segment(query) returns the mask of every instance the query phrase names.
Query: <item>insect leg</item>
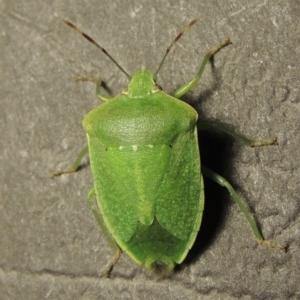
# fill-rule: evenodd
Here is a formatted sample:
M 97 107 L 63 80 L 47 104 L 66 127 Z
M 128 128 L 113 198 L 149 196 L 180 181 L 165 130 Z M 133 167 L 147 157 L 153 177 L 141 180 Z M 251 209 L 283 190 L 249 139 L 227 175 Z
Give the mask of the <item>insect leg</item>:
M 87 200 L 88 205 L 92 212 L 105 237 L 114 251 L 115 251 L 115 253 L 112 259 L 108 265 L 108 266 L 102 274 L 106 277 L 109 277 L 112 270 L 114 266 L 117 262 L 119 259 L 121 254 L 121 250 L 113 238 L 111 234 L 105 224 L 102 216 L 100 212 L 97 204 L 95 200 L 94 200 L 96 196 L 95 190 L 94 188 L 89 192 Z
M 235 191 L 229 182 L 223 177 L 209 169 L 203 166 L 201 166 L 202 173 L 207 177 L 209 178 L 218 184 L 226 188 L 245 216 L 251 227 L 257 240 L 258 244 L 274 248 L 278 248 L 286 252 L 288 248 L 288 245 L 281 245 L 269 240 L 265 240 L 262 235 L 259 229 L 257 224 L 246 207 L 241 199 Z
M 222 124 L 219 123 L 214 121 L 200 121 L 197 126 L 198 130 L 213 129 L 217 129 L 226 133 L 230 135 L 236 139 L 240 142 L 248 146 L 253 147 L 258 147 L 272 145 L 278 145 L 277 138 L 275 137 L 270 139 L 262 140 L 252 140 L 239 133 L 238 133 Z
M 96 84 L 96 97 L 102 101 L 105 102 L 109 101 L 111 98 L 112 97 L 102 95 L 100 91 L 101 91 L 101 87 L 106 87 L 104 82 L 103 82 L 101 78 L 97 77 L 88 77 L 76 76 L 75 79 L 75 81 L 88 81 L 93 83 Z
M 177 89 L 173 95 L 176 98 L 180 98 L 194 87 L 198 83 L 207 64 L 213 55 L 226 46 L 232 43 L 228 37 L 224 41 L 219 44 L 215 45 L 212 49 L 207 52 L 202 61 L 200 68 L 198 72 L 194 78 Z
M 70 168 L 60 171 L 53 171 L 51 172 L 51 176 L 52 178 L 64 174 L 74 173 L 74 172 L 78 171 L 79 168 L 81 163 L 82 158 L 88 153 L 88 145 L 85 145 L 83 149 L 81 151 L 73 164 Z

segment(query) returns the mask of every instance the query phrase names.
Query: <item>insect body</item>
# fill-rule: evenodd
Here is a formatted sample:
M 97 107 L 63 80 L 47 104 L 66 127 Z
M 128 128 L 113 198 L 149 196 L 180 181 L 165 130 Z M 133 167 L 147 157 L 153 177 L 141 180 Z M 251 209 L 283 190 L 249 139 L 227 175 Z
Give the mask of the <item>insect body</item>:
M 108 229 L 119 246 L 134 260 L 151 270 L 166 268 L 165 272 L 169 273 L 173 268 L 175 263 L 181 263 L 193 244 L 200 226 L 204 202 L 203 185 L 200 170 L 200 162 L 196 131 L 197 114 L 195 110 L 185 103 L 172 97 L 157 89 L 153 81 L 152 74 L 146 70 L 136 72 L 129 85 L 128 91 L 107 102 L 93 110 L 84 118 L 83 125 L 87 133 L 91 165 L 99 208 Z
M 96 82 L 97 88 L 97 96 L 106 102 L 95 108 L 84 117 L 83 124 L 88 140 L 88 146 L 84 148 L 72 168 L 62 172 L 55 172 L 53 176 L 76 171 L 84 154 L 89 152 L 94 185 L 89 197 L 89 204 L 99 224 L 116 252 L 115 257 L 106 274 L 118 258 L 121 250 L 125 252 L 135 261 L 149 270 L 161 275 L 169 275 L 175 266 L 183 261 L 194 242 L 201 224 L 204 200 L 202 173 L 228 188 L 247 217 L 257 238 L 261 243 L 265 243 L 256 225 L 229 183 L 218 175 L 203 167 L 201 173 L 197 134 L 197 124 L 198 114 L 192 107 L 178 99 L 190 90 L 197 84 L 210 57 L 222 48 L 231 43 L 229 37 L 206 53 L 196 76 L 177 90 L 172 96 L 165 93 L 156 85 L 156 77 L 168 52 L 175 43 L 197 20 L 193 20 L 174 40 L 168 49 L 154 77 L 149 70 L 139 70 L 132 77 L 96 42 L 68 21 L 63 21 L 99 48 L 115 63 L 130 80 L 127 90 L 112 99 L 108 99 L 100 94 L 102 80 L 95 78 L 78 77 L 79 80 Z M 259 142 L 258 146 L 275 144 L 277 139 Z M 236 135 L 242 141 L 253 146 L 258 145 L 243 137 Z M 95 194 L 97 200 L 95 204 L 91 199 Z M 278 245 L 271 242 L 272 247 Z

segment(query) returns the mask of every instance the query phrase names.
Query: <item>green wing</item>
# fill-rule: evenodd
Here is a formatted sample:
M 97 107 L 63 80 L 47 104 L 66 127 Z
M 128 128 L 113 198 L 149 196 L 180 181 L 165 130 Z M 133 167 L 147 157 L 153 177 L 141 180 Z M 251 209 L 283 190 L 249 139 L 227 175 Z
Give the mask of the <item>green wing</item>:
M 90 152 L 98 204 L 106 225 L 121 248 L 126 251 L 132 258 L 140 263 L 144 262 L 148 254 L 156 251 L 169 252 L 167 255 L 172 257 L 178 263 L 182 261 L 195 239 L 200 225 L 204 200 L 202 182 L 200 174 L 200 162 L 197 141 L 196 131 L 192 133 L 182 133 L 171 146 L 166 144 L 139 146 L 135 145 L 129 146 L 112 147 L 104 149 L 96 140 L 91 143 Z M 159 246 L 158 240 L 162 240 L 162 247 Z
M 108 230 L 121 248 L 136 261 L 145 265 L 165 261 L 171 270 L 173 261 L 178 263 L 183 260 L 194 241 L 200 226 L 204 202 L 203 185 L 200 170 L 200 162 L 196 130 L 195 125 L 197 117 L 195 110 L 186 104 L 163 93 L 159 92 L 146 99 L 130 99 L 125 95 L 121 95 L 97 108 L 88 114 L 83 123 L 88 135 L 90 159 L 98 205 Z

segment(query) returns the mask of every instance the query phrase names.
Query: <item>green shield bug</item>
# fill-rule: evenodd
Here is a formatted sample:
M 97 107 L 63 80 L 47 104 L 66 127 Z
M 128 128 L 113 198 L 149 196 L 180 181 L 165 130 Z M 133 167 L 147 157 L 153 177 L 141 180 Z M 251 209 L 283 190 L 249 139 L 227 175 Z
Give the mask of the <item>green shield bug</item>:
M 198 114 L 192 107 L 179 99 L 196 85 L 200 79 L 207 63 L 214 54 L 232 42 L 228 38 L 208 51 L 204 57 L 198 72 L 194 78 L 177 89 L 173 95 L 165 94 L 156 83 L 156 77 L 167 55 L 172 47 L 180 38 L 198 19 L 194 19 L 180 32 L 167 49 L 159 66 L 154 75 L 148 70 L 139 70 L 131 77 L 111 56 L 107 51 L 69 21 L 63 21 L 104 52 L 129 79 L 128 89 L 112 99 L 100 94 L 100 90 L 103 83 L 100 78 L 76 77 L 81 81 L 93 81 L 96 85 L 96 95 L 105 103 L 95 108 L 84 117 L 83 125 L 87 135 L 88 144 L 81 152 L 72 167 L 68 170 L 52 173 L 53 176 L 74 172 L 78 169 L 82 158 L 88 151 L 95 185 L 88 196 L 88 203 L 107 239 L 115 251 L 115 256 L 105 273 L 107 276 L 118 259 L 122 251 L 146 269 L 162 276 L 167 276 L 172 272 L 176 264 L 180 264 L 185 258 L 189 250 L 193 245 L 200 227 L 204 205 L 204 192 L 202 174 L 226 187 L 247 218 L 259 243 L 286 250 L 287 246 L 264 240 L 255 222 L 239 197 L 228 182 L 224 178 L 203 166 L 201 166 L 197 138 L 199 129 L 215 127 L 232 135 L 247 145 L 254 147 L 277 144 L 276 138 L 264 141 L 253 141 L 215 123 L 198 122 Z

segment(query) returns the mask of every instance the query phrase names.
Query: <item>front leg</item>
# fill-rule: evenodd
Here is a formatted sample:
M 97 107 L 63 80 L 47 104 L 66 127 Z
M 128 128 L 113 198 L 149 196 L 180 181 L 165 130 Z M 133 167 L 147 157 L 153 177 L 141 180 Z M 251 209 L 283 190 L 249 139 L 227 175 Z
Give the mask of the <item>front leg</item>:
M 93 83 L 96 84 L 96 97 L 102 101 L 105 102 L 109 101 L 111 98 L 112 97 L 102 95 L 101 92 L 101 87 L 103 87 L 104 83 L 101 78 L 97 77 L 87 77 L 79 76 L 79 75 L 75 77 L 75 81 L 88 81 Z
M 195 87 L 195 86 L 199 81 L 208 62 L 214 54 L 215 54 L 220 50 L 228 45 L 232 44 L 232 43 L 228 37 L 224 41 L 219 44 L 215 45 L 212 49 L 207 52 L 202 61 L 200 68 L 198 72 L 194 78 L 177 89 L 173 95 L 176 98 L 180 98 L 185 94 Z

